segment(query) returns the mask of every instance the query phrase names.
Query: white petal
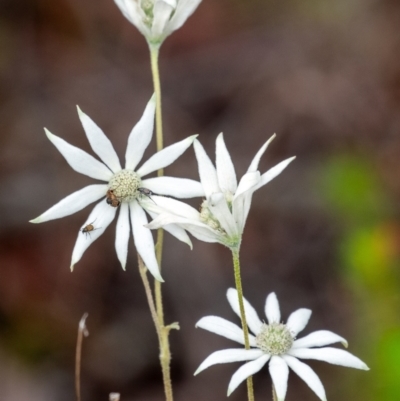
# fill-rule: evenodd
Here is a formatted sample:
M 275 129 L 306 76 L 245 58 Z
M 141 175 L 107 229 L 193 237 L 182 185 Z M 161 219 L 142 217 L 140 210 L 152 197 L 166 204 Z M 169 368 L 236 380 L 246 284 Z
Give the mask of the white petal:
M 229 237 L 238 236 L 238 231 L 235 220 L 234 220 L 233 216 L 230 211 L 227 203 L 223 194 L 221 193 L 215 193 L 210 196 L 208 203 L 208 207 L 213 215 L 217 219 L 224 230 L 225 230 Z
M 228 386 L 228 390 L 227 395 L 229 396 L 238 386 L 240 384 L 249 377 L 261 370 L 261 369 L 268 361 L 270 359 L 270 355 L 264 354 L 258 358 L 241 366 L 233 375 Z
M 77 105 L 78 114 L 90 144 L 93 150 L 108 167 L 115 173 L 121 170 L 121 166 L 117 155 L 113 147 L 111 142 L 104 133 L 90 117 L 81 111 L 81 110 Z
M 265 314 L 269 323 L 269 324 L 276 323 L 280 323 L 281 319 L 280 309 L 278 300 L 275 293 L 273 292 L 268 295 L 266 299 L 265 308 Z
M 136 26 L 141 33 L 147 38 L 150 34 L 148 27 L 143 22 L 146 16 L 143 11 L 140 7 L 137 1 L 125 0 L 114 0 L 120 9 L 123 14 L 132 24 Z
M 75 171 L 93 178 L 105 181 L 109 181 L 113 174 L 105 165 L 97 160 L 92 156 L 77 147 L 71 145 L 64 140 L 54 135 L 45 128 L 45 132 L 48 138 L 65 158 L 68 163 Z
M 292 349 L 287 353 L 295 357 L 305 359 L 313 359 L 327 362 L 333 364 L 365 370 L 369 370 L 366 364 L 358 358 L 346 351 L 335 348 L 327 347 L 325 348 L 310 349 L 306 348 L 296 349 Z
M 64 198 L 41 215 L 29 222 L 34 223 L 40 223 L 51 220 L 64 217 L 73 214 L 89 205 L 90 203 L 94 202 L 102 197 L 105 197 L 108 187 L 104 184 L 94 184 L 96 185 L 91 185 L 79 190 Z
M 143 114 L 141 118 L 132 130 L 129 136 L 125 157 L 126 161 L 125 169 L 135 170 L 151 140 L 153 134 L 154 122 L 154 118 L 156 103 L 155 95 L 153 95 L 147 104 Z
M 309 386 L 322 401 L 326 401 L 326 396 L 325 391 L 323 385 L 321 381 L 315 372 L 307 365 L 295 358 L 288 355 L 284 355 L 283 358 L 291 369 Z
M 163 229 L 172 235 L 179 240 L 185 243 L 189 246 L 192 251 L 193 247 L 193 246 L 191 241 L 188 235 L 184 229 L 174 224 L 171 224 L 163 226 Z M 150 212 L 149 213 L 153 219 L 157 217 L 157 214 Z
M 258 189 L 263 186 L 269 182 L 281 173 L 296 157 L 292 157 L 290 158 L 285 160 L 281 162 L 267 171 L 267 172 L 262 175 L 260 181 L 257 186 L 256 189 Z
M 169 177 L 164 176 L 162 177 L 158 177 L 146 179 L 142 181 L 142 187 L 146 188 L 150 190 L 156 194 L 163 195 L 167 195 L 179 198 L 188 198 L 204 196 L 204 191 L 202 186 L 200 182 L 189 179 Z
M 288 379 L 289 369 L 287 364 L 284 359 L 278 356 L 272 356 L 272 357 L 269 363 L 269 369 L 278 400 L 279 401 L 283 401 L 285 398 L 287 390 Z
M 243 300 L 246 318 L 247 324 L 250 329 L 253 333 L 257 335 L 260 331 L 262 326 L 262 323 L 258 316 L 257 312 L 243 296 Z M 227 292 L 227 298 L 229 303 L 236 314 L 240 317 L 240 313 L 238 297 L 238 293 L 236 289 L 230 288 Z
M 248 172 L 254 172 L 258 170 L 258 166 L 261 158 L 268 146 L 276 136 L 276 134 L 274 134 L 268 139 L 266 143 L 262 146 L 253 159 L 247 171 Z
M 238 190 L 236 191 L 233 202 L 233 215 L 238 227 L 239 231 L 243 232 L 245 224 L 250 208 L 253 194 L 254 190 L 260 179 L 260 174 L 258 171 L 251 173 L 246 173 L 242 178 L 239 184 Z
M 130 212 L 131 222 L 135 245 L 138 252 L 146 266 L 151 273 L 157 280 L 162 282 L 164 281 L 161 276 L 156 258 L 154 244 L 154 240 L 150 230 L 144 226 L 148 222 L 144 211 L 136 201 L 132 201 L 130 204 Z
M 213 353 L 204 360 L 193 375 L 196 375 L 207 368 L 213 365 L 217 364 L 244 361 L 253 360 L 262 356 L 263 354 L 262 350 L 256 349 L 247 350 L 245 349 L 227 349 L 225 350 L 217 351 Z
M 188 225 L 192 225 L 199 226 L 203 228 L 209 228 L 205 224 L 198 221 L 187 219 L 187 218 L 168 213 L 162 213 L 155 217 L 152 221 L 146 225 L 147 228 L 152 229 L 157 229 L 169 224 Z M 154 211 L 151 207 L 150 203 L 146 203 L 146 209 L 150 212 Z
M 166 213 L 164 213 L 156 217 L 153 221 L 146 225 L 147 228 L 152 229 L 157 229 L 163 227 L 170 224 L 175 224 L 190 232 L 193 236 L 202 241 L 211 243 L 218 242 L 225 244 L 224 239 L 225 241 L 226 237 L 215 231 L 203 223 Z
M 167 147 L 156 153 L 141 166 L 136 172 L 142 177 L 155 171 L 163 168 L 171 164 L 188 149 L 192 144 L 197 135 L 194 135 Z
M 222 132 L 217 138 L 216 143 L 216 163 L 218 180 L 219 186 L 222 192 L 229 192 L 233 195 L 236 191 L 237 187 L 237 181 L 234 166 L 231 158 L 224 141 Z
M 116 235 L 115 244 L 117 255 L 123 269 L 124 270 L 126 269 L 126 265 L 128 250 L 128 245 L 130 232 L 129 211 L 129 207 L 126 202 L 122 202 L 119 208 L 119 215 L 116 227 Z
M 183 25 L 186 20 L 195 10 L 201 1 L 202 0 L 179 0 L 175 12 L 168 24 L 165 30 L 165 34 L 168 35 L 173 31 L 179 29 Z
M 301 348 L 320 347 L 335 343 L 340 342 L 347 348 L 348 344 L 346 340 L 342 337 L 330 331 L 324 330 L 319 330 L 321 331 L 316 331 L 300 339 L 295 340 L 293 344 L 292 349 Z
M 286 324 L 287 327 L 294 336 L 295 336 L 305 328 L 311 316 L 312 312 L 311 310 L 303 308 L 301 308 L 292 313 L 289 317 Z
M 153 21 L 151 31 L 152 37 L 157 38 L 161 36 L 164 32 L 164 28 L 169 20 L 170 16 L 174 9 L 171 5 L 166 2 L 162 0 L 156 0 L 153 9 Z
M 235 199 L 252 188 L 255 188 L 259 183 L 260 179 L 260 175 L 259 171 L 254 172 L 246 173 L 241 179 L 239 183 L 239 185 L 236 192 L 235 193 L 234 199 Z
M 194 148 L 198 164 L 200 180 L 203 186 L 207 200 L 213 193 L 221 192 L 218 184 L 217 173 L 215 168 L 212 162 L 206 153 L 203 147 L 199 141 L 195 139 L 194 144 Z
M 152 206 L 150 203 L 146 210 L 150 210 L 158 214 L 166 212 L 180 217 L 183 217 L 200 222 L 200 216 L 199 211 L 189 205 L 178 200 L 173 199 L 168 197 L 158 196 L 152 196 L 152 199 L 155 201 Z
M 83 254 L 86 250 L 96 239 L 100 237 L 108 226 L 113 220 L 115 216 L 116 209 L 107 204 L 104 199 L 101 202 L 97 204 L 79 231 L 76 243 L 72 254 L 71 265 L 70 267 L 72 272 L 75 264 L 81 259 Z M 82 229 L 90 224 L 94 226 L 94 230 L 87 233 L 82 232 Z
M 243 331 L 240 327 L 233 323 L 223 318 L 215 316 L 206 316 L 199 320 L 196 324 L 196 326 L 214 333 L 220 335 L 244 345 L 244 335 Z M 255 337 L 249 334 L 249 338 L 251 343 L 250 346 L 255 346 Z
M 163 229 L 172 235 L 180 241 L 185 243 L 189 246 L 191 250 L 193 249 L 193 245 L 191 240 L 190 239 L 190 238 L 184 229 L 178 226 L 173 224 L 171 224 L 163 226 Z

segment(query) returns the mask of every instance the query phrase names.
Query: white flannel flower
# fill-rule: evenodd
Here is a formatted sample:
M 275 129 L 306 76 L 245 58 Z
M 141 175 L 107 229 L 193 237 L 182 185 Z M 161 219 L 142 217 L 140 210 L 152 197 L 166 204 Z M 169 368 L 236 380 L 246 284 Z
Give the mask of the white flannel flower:
M 117 5 L 123 14 L 145 37 L 150 44 L 161 44 L 164 39 L 174 31 L 180 28 L 191 14 L 195 11 L 201 0 L 114 0 Z
M 347 341 L 335 333 L 324 330 L 316 331 L 300 339 L 296 339 L 297 334 L 305 328 L 311 315 L 311 309 L 298 309 L 290 315 L 286 324 L 281 323 L 281 318 L 279 304 L 275 293 L 270 293 L 266 299 L 265 312 L 268 324 L 260 320 L 254 308 L 244 298 L 244 304 L 248 328 L 253 334 L 248 333 L 251 349 L 228 349 L 215 352 L 205 359 L 194 375 L 213 365 L 222 363 L 250 361 L 246 363 L 237 370 L 232 377 L 228 387 L 228 396 L 246 379 L 259 371 L 269 361 L 269 370 L 277 396 L 279 401 L 284 401 L 287 390 L 289 367 L 310 387 L 321 400 L 326 401 L 325 390 L 317 374 L 307 365 L 298 359 L 313 359 L 327 362 L 333 364 L 365 370 L 369 370 L 366 364 L 348 352 L 340 349 L 325 346 L 333 343 L 340 342 L 347 348 Z M 214 316 L 206 316 L 195 325 L 244 345 L 244 336 L 242 328 L 222 318 Z M 227 293 L 228 300 L 235 313 L 240 316 L 237 290 L 230 288 Z
M 90 185 L 66 197 L 31 222 L 40 223 L 70 215 L 77 212 L 97 200 L 102 199 L 94 208 L 79 231 L 77 239 L 72 255 L 71 270 L 80 259 L 85 251 L 105 230 L 115 217 L 119 208 L 119 214 L 116 229 L 115 245 L 118 258 L 124 270 L 126 264 L 131 225 L 135 245 L 146 266 L 156 279 L 162 281 L 155 255 L 153 235 L 145 226 L 148 222 L 145 212 L 148 205 L 153 203 L 152 197 L 153 193 L 185 198 L 203 195 L 203 191 L 200 183 L 192 180 L 169 177 L 157 177 L 144 179 L 143 177 L 171 164 L 192 144 L 196 136 L 192 136 L 163 149 L 152 156 L 139 168 L 137 167 L 152 138 L 154 124 L 155 98 L 154 95 L 147 105 L 142 117 L 132 130 L 129 136 L 125 157 L 125 168 L 122 169 L 119 159 L 110 141 L 99 127 L 85 114 L 78 107 L 78 114 L 92 149 L 96 153 L 103 163 L 87 153 L 45 130 L 47 136 L 75 171 L 107 183 Z M 191 245 L 189 238 L 184 230 L 176 226 L 170 226 L 165 229 L 179 239 Z
M 246 220 L 249 212 L 253 193 L 279 175 L 295 157 L 284 160 L 261 175 L 258 169 L 260 159 L 270 143 L 275 138 L 275 134 L 262 146 L 253 159 L 245 175 L 237 182 L 234 166 L 221 133 L 216 139 L 216 169 L 199 141 L 195 139 L 194 146 L 198 164 L 200 179 L 206 198 L 203 202 L 199 211 L 181 202 L 170 199 L 160 200 L 157 204 L 160 208 L 155 209 L 159 215 L 147 227 L 154 229 L 172 224 L 178 225 L 191 233 L 194 237 L 206 242 L 218 242 L 232 249 L 239 247 Z

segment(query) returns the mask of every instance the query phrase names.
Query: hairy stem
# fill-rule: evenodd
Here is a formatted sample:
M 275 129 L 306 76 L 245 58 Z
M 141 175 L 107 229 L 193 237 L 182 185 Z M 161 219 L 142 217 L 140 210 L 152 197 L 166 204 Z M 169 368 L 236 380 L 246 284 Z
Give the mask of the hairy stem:
M 84 337 L 90 335 L 86 327 L 86 320 L 89 314 L 85 313 L 82 317 L 80 321 L 78 326 L 77 343 L 76 347 L 75 366 L 75 385 L 76 397 L 77 401 L 81 401 L 81 384 L 80 380 L 81 368 L 81 359 L 83 339 Z
M 138 257 L 138 262 L 140 275 L 145 289 L 146 296 L 151 314 L 156 330 L 157 336 L 159 341 L 160 359 L 164 385 L 164 389 L 166 401 L 173 401 L 172 385 L 170 375 L 170 361 L 171 357 L 169 347 L 169 332 L 172 327 L 165 327 L 160 321 L 156 308 L 149 280 L 147 274 L 147 268 L 139 255 Z
M 172 385 L 170 374 L 171 352 L 170 354 L 169 335 L 170 327 L 165 327 L 161 283 L 155 279 L 154 290 L 156 310 L 160 332 L 159 336 L 160 354 L 160 360 L 163 376 L 165 395 L 167 401 L 173 401 Z M 156 97 L 156 137 L 157 151 L 161 151 L 163 148 L 162 110 L 162 104 L 161 87 L 158 60 L 159 60 L 159 51 L 160 45 L 150 44 L 149 46 L 150 50 L 151 68 L 153 80 L 154 90 Z M 159 228 L 157 232 L 156 252 L 156 256 L 159 268 L 161 272 L 164 230 Z M 163 169 L 159 169 L 157 174 L 160 177 L 164 175 Z
M 240 313 L 241 321 L 244 337 L 245 349 L 250 349 L 249 339 L 249 335 L 245 312 L 244 305 L 243 296 L 243 292 L 241 278 L 240 265 L 239 252 L 239 248 L 231 248 L 233 260 L 235 285 L 238 294 L 238 298 Z M 254 396 L 253 381 L 251 376 L 247 380 L 248 401 L 254 401 Z

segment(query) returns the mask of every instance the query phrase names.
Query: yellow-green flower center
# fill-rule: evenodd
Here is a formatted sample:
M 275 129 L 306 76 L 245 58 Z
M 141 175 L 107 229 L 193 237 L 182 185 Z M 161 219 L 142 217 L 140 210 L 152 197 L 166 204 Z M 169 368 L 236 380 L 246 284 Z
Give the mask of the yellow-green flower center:
M 264 352 L 271 355 L 282 355 L 286 353 L 290 350 L 293 344 L 294 339 L 292 335 L 286 326 L 286 325 L 279 323 L 273 323 L 268 325 L 264 323 L 260 332 L 256 337 L 256 343 L 258 347 Z
M 131 170 L 121 170 L 113 176 L 109 182 L 109 190 L 111 190 L 115 196 L 119 201 L 124 201 L 129 202 L 140 197 L 140 193 L 137 189 L 141 187 L 141 180 L 138 174 Z

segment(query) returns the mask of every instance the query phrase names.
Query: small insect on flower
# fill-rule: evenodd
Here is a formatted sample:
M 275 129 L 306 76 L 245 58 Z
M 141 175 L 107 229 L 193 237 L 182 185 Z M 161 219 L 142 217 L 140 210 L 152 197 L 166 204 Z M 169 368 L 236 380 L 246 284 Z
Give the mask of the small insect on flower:
M 155 194 L 150 190 L 146 188 L 138 188 L 137 191 L 142 195 L 146 196 L 156 204 L 156 202 L 150 197 L 153 195 L 157 195 Z
M 111 206 L 116 208 L 120 206 L 121 202 L 118 198 L 114 193 L 114 190 L 110 189 L 109 189 L 106 194 L 106 200 L 107 204 L 111 205 Z
M 102 227 L 99 227 L 95 228 L 93 224 L 94 222 L 93 220 L 93 222 L 87 225 L 81 229 L 81 232 L 87 236 L 88 234 L 90 237 L 90 232 L 91 232 L 100 228 Z

